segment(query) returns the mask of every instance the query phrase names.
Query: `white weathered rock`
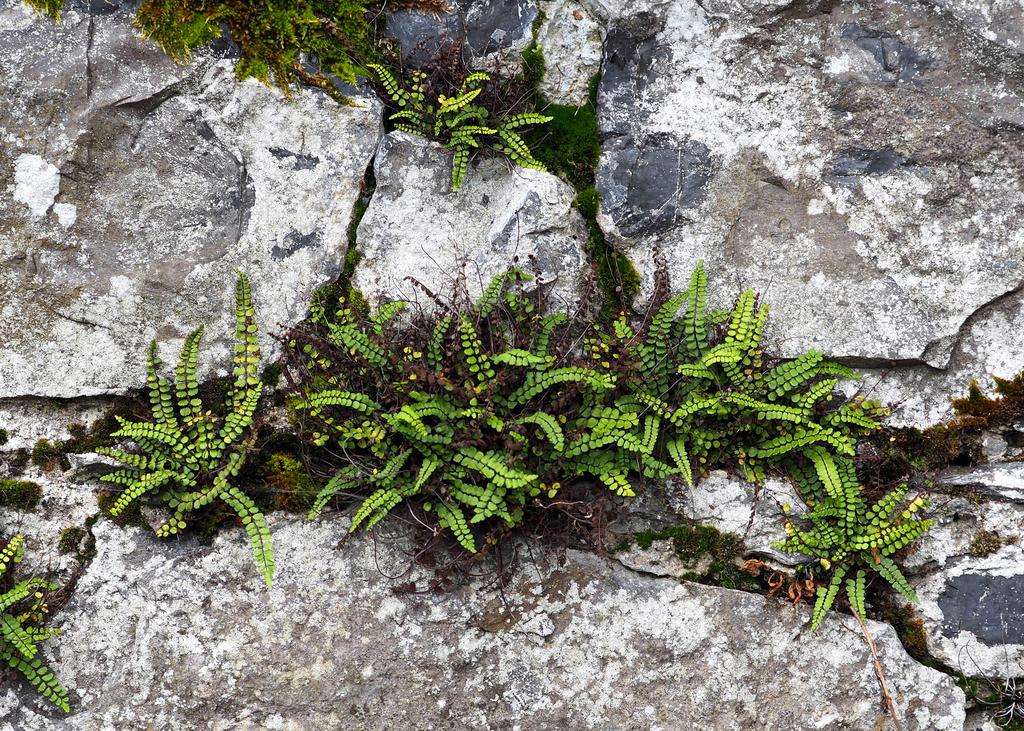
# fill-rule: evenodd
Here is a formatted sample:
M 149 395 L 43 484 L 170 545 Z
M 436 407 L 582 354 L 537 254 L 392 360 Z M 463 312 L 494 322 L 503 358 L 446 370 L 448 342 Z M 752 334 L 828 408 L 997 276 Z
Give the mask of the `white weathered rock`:
M 1018 677 L 1024 658 L 1024 547 L 1021 543 L 1024 520 L 1024 467 L 1016 463 L 947 472 L 936 481 L 940 489 L 970 488 L 970 496 L 952 497 L 939 492 L 932 500 L 938 523 L 921 541 L 919 548 L 905 559 L 920 600 L 918 608 L 927 635 L 931 654 L 969 676 Z
M 373 304 L 388 299 L 406 299 L 430 304 L 419 290 L 404 278 L 412 276 L 442 297 L 450 293 L 460 274 L 464 274 L 470 295 L 478 295 L 494 276 L 515 265 L 532 272 L 530 257 L 534 256 L 545 281 L 551 282 L 547 302 L 554 308 L 573 309 L 577 306 L 580 280 L 588 265 L 584 251 L 587 238 L 585 223 L 572 203 L 576 194 L 570 186 L 549 173 L 512 167 L 503 159 L 491 158 L 470 166 L 460 191 L 453 194 L 450 180 L 451 154 L 439 144 L 408 134 L 394 131 L 383 139 L 375 159 L 376 189 L 357 230 L 356 245 L 361 257 L 352 282 Z
M 601 729 L 888 728 L 868 650 L 853 620 L 835 615 L 813 635 L 807 631 L 807 614 L 753 594 L 646 577 L 592 555 L 572 551 L 523 567 L 504 592 L 475 583 L 452 592 L 395 593 L 393 587 L 410 581 L 424 589 L 432 575 L 413 565 L 404 540 L 360 536 L 335 550 L 348 521 L 332 519 L 323 522 L 273 521 L 280 569 L 273 590 L 262 590 L 241 532 L 227 531 L 208 547 L 189 542 L 159 543 L 140 529 L 124 531 L 102 521 L 96 528 L 98 555 L 82 578 L 72 602 L 56 619 L 66 634 L 48 644 L 56 671 L 72 690 L 73 713 L 65 720 L 20 687 L 0 689 L 0 729 L 18 731 L 125 728 L 223 729 L 392 728 L 443 729 L 460 728 Z M 870 626 L 906 729 L 960 731 L 964 722 L 963 695 L 948 677 L 911 661 L 889 627 Z
M 796 515 L 804 510 L 804 504 L 791 483 L 784 479 L 771 477 L 760 487 L 718 469 L 698 481 L 695 487 L 689 488 L 677 480 L 672 480 L 668 489 L 670 503 L 676 512 L 698 523 L 711 526 L 723 532 L 731 533 L 743 540 L 746 555 L 766 559 L 785 566 L 791 566 L 804 561 L 805 557 L 790 555 L 780 551 L 771 544 L 786 539 L 784 525 L 791 510 Z
M 972 380 L 976 380 L 984 392 L 992 394 L 994 385 L 993 376 L 1009 379 L 1024 370 L 1024 287 L 977 312 L 962 328 L 946 368 L 938 369 L 925 365 L 903 365 L 886 368 L 865 369 L 863 380 L 848 385 L 852 389 L 857 389 L 873 398 L 893 403 L 892 414 L 887 423 L 897 426 L 926 427 L 953 417 L 951 399 L 966 396 Z
M 296 90 L 293 100 L 256 81 L 237 82 L 230 62 L 206 58 L 186 67 L 175 66 L 162 51 L 135 35 L 127 8 L 100 15 L 71 5 L 59 25 L 24 8 L 19 0 L 1 0 L 0 5 L 0 98 L 0 339 L 0 397 L 34 395 L 67 397 L 121 392 L 144 384 L 144 350 L 154 336 L 172 357 L 184 336 L 202 322 L 212 342 L 203 372 L 219 372 L 231 357 L 233 268 L 243 268 L 252 278 L 267 356 L 278 349 L 270 334 L 303 318 L 313 289 L 339 273 L 346 248 L 346 233 L 364 173 L 382 132 L 379 102 L 363 97 L 355 107 L 340 106 L 319 90 Z
M 545 17 L 539 28 L 536 40 L 543 53 L 545 61 L 545 73 L 538 87 L 543 96 L 553 104 L 580 106 L 588 102 L 590 79 L 599 72 L 603 53 L 604 28 L 583 4 L 574 0 L 554 0 L 541 5 Z
M 84 529 L 85 523 L 99 512 L 94 485 L 82 483 L 74 478 L 73 470 L 63 473 L 56 471 L 45 473 L 33 467 L 19 475 L 13 479 L 35 482 L 42 490 L 42 498 L 37 506 L 28 511 L 0 505 L 0 540 L 20 533 L 24 539 L 24 558 L 19 571 L 23 579 L 33 575 L 46 577 L 59 584 L 65 583 L 79 566 L 75 555 L 82 546 L 70 547 L 68 553 L 61 553 L 60 546 L 63 531 L 67 529 Z M 0 478 L 10 477 L 0 471 Z
M 764 3 L 675 1 L 661 4 L 620 4 L 609 28 L 598 107 L 604 151 L 597 176 L 603 204 L 600 221 L 610 240 L 629 254 L 649 286 L 654 248 L 662 248 L 680 288 L 697 260 L 706 260 L 715 305 L 725 304 L 742 289 L 753 287 L 772 305 L 776 349 L 789 356 L 813 346 L 863 365 L 948 367 L 967 327 L 999 327 L 998 307 L 1024 284 L 1024 233 L 1016 222 L 1024 212 L 1024 153 L 1017 130 L 1024 119 L 1021 82 L 1011 62 L 965 39 L 958 22 L 925 6 L 873 2 L 832 4 L 827 12 L 772 10 Z M 995 345 L 987 360 L 1019 364 L 1022 351 L 1011 342 Z M 892 376 L 900 397 L 913 397 L 916 385 Z
M 1024 53 L 1024 4 L 1017 0 L 930 0 L 938 7 L 948 12 L 968 28 L 986 40 L 1002 46 L 1008 50 L 1019 54 Z

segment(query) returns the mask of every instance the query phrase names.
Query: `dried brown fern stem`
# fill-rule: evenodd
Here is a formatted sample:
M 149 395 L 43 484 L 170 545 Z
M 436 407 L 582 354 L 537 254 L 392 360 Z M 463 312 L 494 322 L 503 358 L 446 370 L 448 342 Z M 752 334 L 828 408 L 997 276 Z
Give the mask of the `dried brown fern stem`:
M 900 720 L 892 697 L 889 691 L 888 686 L 882 667 L 880 663 L 875 645 L 865 622 L 855 610 L 852 614 L 857 619 L 865 638 L 871 654 L 875 670 L 876 676 L 879 681 L 882 694 L 889 714 L 897 731 L 904 731 L 904 728 Z

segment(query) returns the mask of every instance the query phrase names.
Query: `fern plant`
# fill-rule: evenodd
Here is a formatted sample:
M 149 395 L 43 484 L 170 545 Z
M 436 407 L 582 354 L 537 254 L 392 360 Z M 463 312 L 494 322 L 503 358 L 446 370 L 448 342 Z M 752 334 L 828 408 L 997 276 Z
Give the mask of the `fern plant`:
M 569 459 L 580 443 L 595 437 L 589 424 L 565 418 L 580 404 L 596 403 L 616 384 L 616 376 L 582 366 L 573 354 L 570 321 L 562 314 L 540 315 L 532 295 L 522 291 L 530 276 L 515 269 L 494 279 L 474 305 L 404 327 L 395 324 L 404 303 L 389 303 L 366 319 L 347 307 L 323 321 L 325 336 L 319 339 L 309 332 L 297 333 L 295 366 L 304 373 L 305 387 L 293 405 L 313 443 L 344 457 L 342 465 L 322 489 L 309 516 L 314 517 L 338 494 L 350 490 L 365 495 L 350 528 L 371 527 L 406 502 L 432 516 L 437 530 L 448 530 L 470 553 L 478 550 L 478 527 L 493 533 L 521 522 L 526 505 L 557 496 L 562 480 L 588 473 L 621 494 L 632 493 L 604 464 Z
M 255 441 L 254 420 L 264 385 L 257 376 L 260 359 L 254 308 L 248 278 L 239 271 L 235 288 L 236 308 L 234 378 L 220 414 L 206 407 L 200 397 L 197 377 L 198 353 L 204 327 L 199 327 L 186 338 L 175 370 L 173 383 L 159 374 L 161 366 L 154 340 L 147 361 L 147 379 L 152 416 L 150 421 L 131 421 L 118 417 L 119 428 L 110 437 L 133 441 L 137 449 L 104 448 L 99 450 L 125 466 L 100 478 L 123 488 L 109 511 L 115 517 L 142 497 L 156 497 L 172 511 L 171 517 L 156 531 L 162 538 L 182 531 L 191 515 L 217 501 L 225 504 L 238 515 L 251 543 L 256 563 L 268 587 L 275 572 L 271 536 L 265 517 L 253 500 L 235 482 Z
M 853 456 L 856 437 L 878 427 L 877 418 L 885 412 L 879 403 L 860 399 L 835 399 L 839 379 L 860 377 L 852 370 L 824 359 L 819 351 L 811 350 L 796 359 L 771 366 L 766 362 L 761 342 L 768 315 L 767 305 L 759 305 L 752 290 L 742 293 L 731 310 L 708 311 L 707 281 L 702 262 L 693 271 L 688 289 L 678 295 L 655 297 L 651 315 L 636 332 L 623 315 L 613 323 L 613 333 L 589 340 L 592 356 L 607 368 L 635 370 L 643 376 L 626 381 L 629 393 L 622 403 L 646 415 L 633 426 L 637 440 L 662 440 L 651 448 L 667 455 L 668 464 L 692 486 L 694 464 L 701 471 L 717 465 L 737 469 L 751 482 L 762 482 L 767 470 L 779 468 L 791 456 L 821 446 L 841 455 Z
M 864 497 L 852 459 L 834 456 L 820 445 L 804 451 L 809 463 L 791 465 L 791 471 L 809 508 L 800 518 L 801 527 L 787 521 L 788 540 L 775 544 L 780 550 L 807 555 L 825 572 L 832 571 L 828 584 L 817 589 L 811 629 L 817 628 L 845 585 L 850 607 L 863 619 L 865 615 L 866 574 L 876 572 L 896 591 L 910 601 L 917 603 L 916 593 L 891 556 L 912 543 L 933 525 L 933 519 L 919 519 L 918 513 L 927 506 L 927 500 L 920 494 L 907 501 L 908 485 L 902 484 L 870 505 Z
M 0 660 L 21 674 L 41 695 L 66 713 L 70 711 L 69 695 L 52 671 L 38 656 L 39 643 L 60 634 L 60 629 L 43 627 L 43 622 L 47 609 L 43 592 L 52 591 L 56 588 L 40 578 L 33 577 L 13 584 L 0 593 Z M 0 582 L 4 580 L 13 565 L 21 562 L 23 557 L 23 540 L 21 535 L 16 535 L 0 549 Z
M 547 170 L 535 157 L 520 133 L 526 127 L 551 121 L 552 117 L 532 112 L 515 113 L 497 119 L 477 101 L 491 77 L 485 72 L 469 73 L 451 96 L 440 94 L 432 101 L 428 100 L 427 76 L 423 71 L 411 70 L 408 85 L 403 84 L 389 68 L 376 64 L 369 64 L 396 111 L 388 117 L 397 129 L 443 142 L 453 153 L 451 180 L 453 192 L 460 189 L 472 155 L 479 149 L 488 148 L 502 153 L 520 167 Z

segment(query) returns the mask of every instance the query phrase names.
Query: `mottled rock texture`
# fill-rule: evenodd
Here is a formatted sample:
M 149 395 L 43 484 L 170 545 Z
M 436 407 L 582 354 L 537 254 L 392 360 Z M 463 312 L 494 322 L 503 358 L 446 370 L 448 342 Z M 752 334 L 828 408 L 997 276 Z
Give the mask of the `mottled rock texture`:
M 1024 664 L 1024 548 L 1021 544 L 1021 528 L 1024 524 L 1024 465 L 1007 462 L 970 470 L 953 470 L 940 476 L 936 484 L 951 494 L 939 493 L 934 499 L 940 523 L 923 539 L 919 550 L 907 558 L 921 602 L 919 608 L 933 656 L 970 676 L 1018 677 Z
M 1005 328 L 1018 318 L 1024 271 L 1024 150 L 1021 57 L 977 36 L 961 14 L 942 11 L 928 3 L 863 2 L 812 4 L 676 1 L 605 6 L 609 24 L 598 104 L 604 151 L 598 173 L 603 226 L 610 239 L 633 257 L 643 277 L 650 282 L 653 250 L 661 248 L 679 284 L 698 259 L 705 259 L 719 303 L 752 286 L 773 306 L 776 345 L 787 356 L 813 346 L 857 364 L 912 368 L 892 375 L 890 394 L 905 399 L 926 388 L 930 404 L 906 410 L 907 421 L 921 421 L 944 408 L 950 387 L 967 385 L 966 369 L 984 377 L 989 367 L 1009 376 L 1024 367 L 1019 329 Z
M 556 0 L 542 3 L 541 8 L 545 15 L 538 29 L 536 40 L 543 53 L 546 68 L 538 88 L 546 100 L 555 104 L 580 106 L 587 102 L 591 78 L 600 71 L 605 33 L 604 27 L 584 4 L 570 0 Z
M 756 486 L 738 477 L 717 469 L 702 479 L 692 489 L 673 479 L 668 489 L 669 501 L 676 513 L 698 523 L 735 535 L 743 541 L 746 555 L 788 566 L 794 566 L 804 561 L 805 557 L 781 552 L 771 544 L 786 538 L 783 527 L 790 511 L 798 515 L 803 509 L 803 500 L 786 478 L 769 477 L 762 486 Z
M 66 720 L 6 686 L 0 693 L 0 729 L 39 730 L 126 728 L 223 729 L 445 729 L 496 728 L 549 729 L 887 729 L 874 672 L 860 632 L 851 620 L 834 617 L 812 636 L 806 630 L 806 615 L 760 596 L 647 577 L 590 554 L 536 554 L 537 562 L 522 566 L 504 593 L 480 581 L 447 593 L 395 593 L 396 585 L 425 589 L 432 574 L 413 568 L 402 537 L 357 538 L 335 550 L 348 521 L 332 519 L 311 524 L 279 519 L 274 530 L 281 566 L 272 591 L 262 589 L 241 534 L 231 531 L 207 547 L 189 542 L 156 544 L 141 528 L 124 531 L 103 522 L 96 527 L 99 555 L 82 578 L 74 599 L 58 619 L 67 636 L 51 644 L 57 670 L 74 690 L 75 711 Z M 963 696 L 948 677 L 911 661 L 888 626 L 871 624 L 906 729 L 960 730 L 964 722 Z
M 268 334 L 303 318 L 313 289 L 339 273 L 346 248 L 346 232 L 363 176 L 381 133 L 380 103 L 365 97 L 352 107 L 340 106 L 320 91 L 298 90 L 291 100 L 257 81 L 236 82 L 230 61 L 206 57 L 182 68 L 132 30 L 128 9 L 101 13 L 86 6 L 70 5 L 59 25 L 24 8 L 19 0 L 1 0 L 0 5 L 0 235 L 0 397 L 38 395 L 66 397 L 118 392 L 143 384 L 143 352 L 154 336 L 171 353 L 190 330 L 205 323 L 220 368 L 231 355 L 233 268 L 248 271 L 259 300 L 260 322 Z M 270 336 L 263 338 L 268 354 L 276 350 Z
M 429 305 L 429 300 L 405 278 L 412 276 L 442 297 L 449 296 L 461 275 L 471 295 L 477 296 L 492 278 L 514 263 L 530 273 L 532 256 L 549 287 L 549 305 L 562 309 L 576 309 L 580 279 L 587 267 L 584 249 L 588 235 L 582 217 L 571 205 L 576 194 L 570 186 L 549 173 L 515 168 L 499 158 L 482 159 L 470 166 L 461 189 L 453 194 L 450 181 L 451 153 L 440 145 L 406 133 L 393 132 L 382 141 L 375 160 L 376 189 L 357 231 L 356 244 L 361 257 L 353 282 L 372 303 L 387 299 L 409 299 Z

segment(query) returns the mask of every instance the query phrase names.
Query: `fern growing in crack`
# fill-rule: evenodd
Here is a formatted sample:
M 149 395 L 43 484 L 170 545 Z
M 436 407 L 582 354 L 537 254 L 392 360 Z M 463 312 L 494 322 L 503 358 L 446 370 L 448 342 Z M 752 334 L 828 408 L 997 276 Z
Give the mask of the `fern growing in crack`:
M 159 499 L 172 513 L 156 533 L 164 538 L 182 531 L 193 514 L 219 500 L 236 513 L 251 543 L 255 561 L 268 587 L 275 569 L 270 531 L 262 511 L 236 483 L 255 439 L 254 421 L 264 386 L 258 377 L 260 357 L 254 307 L 248 278 L 239 271 L 235 291 L 236 324 L 232 382 L 220 413 L 206 407 L 200 396 L 197 375 L 199 347 L 204 328 L 199 328 L 186 337 L 172 382 L 161 375 L 155 340 L 151 345 L 147 362 L 147 380 L 152 417 L 150 421 L 131 421 L 118 417 L 120 427 L 110 437 L 134 442 L 136 449 L 106 448 L 99 450 L 125 466 L 100 478 L 123 488 L 109 512 L 115 517 L 139 499 Z
M 851 607 L 861 618 L 865 618 L 866 574 L 876 572 L 896 591 L 911 602 L 918 601 L 915 592 L 893 559 L 895 553 L 914 542 L 934 524 L 932 519 L 920 519 L 917 513 L 927 506 L 927 500 L 919 495 L 907 500 L 908 485 L 902 484 L 872 504 L 865 501 L 852 459 L 835 456 L 820 445 L 805 451 L 810 463 L 805 466 L 795 465 L 792 470 L 809 510 L 785 527 L 789 537 L 776 545 L 780 550 L 808 555 L 823 572 L 832 572 L 827 585 L 817 588 L 811 628 L 817 628 L 844 588 Z
M 411 71 L 407 83 L 402 83 L 391 70 L 378 64 L 369 64 L 395 111 L 388 118 L 398 130 L 442 141 L 452 152 L 452 189 L 457 192 L 463 183 L 470 160 L 477 150 L 489 148 L 503 154 L 519 167 L 543 170 L 547 169 L 533 154 L 520 133 L 524 128 L 549 122 L 552 118 L 538 113 L 526 112 L 497 117 L 477 101 L 490 77 L 485 71 L 468 74 L 452 95 L 438 94 L 434 101 L 429 101 L 426 73 L 416 70 Z
M 700 471 L 716 466 L 736 467 L 750 482 L 762 482 L 767 470 L 778 468 L 790 457 L 822 446 L 839 455 L 852 456 L 857 436 L 876 428 L 884 411 L 879 404 L 858 398 L 835 405 L 834 395 L 840 378 L 855 378 L 859 375 L 842 365 L 825 360 L 820 352 L 812 350 L 793 360 L 770 365 L 766 360 L 761 343 L 768 316 L 767 306 L 759 305 L 753 291 L 743 292 L 730 310 L 710 311 L 707 306 L 707 280 L 702 263 L 695 268 L 687 291 L 663 299 L 637 333 L 622 316 L 614 325 L 612 336 L 590 339 L 593 357 L 606 363 L 611 356 L 641 371 L 644 377 L 629 380 L 630 398 L 625 403 L 661 420 L 663 446 L 675 468 L 691 485 L 694 464 Z M 633 434 L 642 441 L 645 423 L 637 421 Z
M 531 277 L 516 269 L 494 279 L 474 305 L 400 326 L 394 321 L 398 308 L 388 304 L 368 319 L 345 307 L 329 321 L 322 338 L 310 332 L 296 333 L 294 366 L 304 374 L 305 386 L 292 405 L 313 442 L 346 458 L 323 488 L 309 517 L 313 517 L 345 491 L 362 495 L 350 529 L 371 528 L 402 505 L 421 512 L 420 520 L 432 520 L 436 531 L 450 533 L 467 551 L 476 552 L 481 542 L 522 521 L 525 508 L 556 496 L 563 479 L 589 474 L 620 494 L 632 494 L 622 482 L 621 466 L 575 456 L 589 440 L 589 424 L 563 416 L 581 403 L 597 403 L 616 383 L 616 377 L 582 365 L 567 334 L 571 324 L 563 314 L 540 315 L 524 289 Z
M 43 592 L 52 591 L 56 588 L 40 578 L 33 577 L 13 584 L 6 591 L 0 592 L 0 661 L 22 675 L 41 695 L 66 713 L 70 712 L 69 694 L 52 671 L 39 657 L 39 643 L 60 634 L 60 630 L 47 628 L 43 624 L 47 608 Z M 21 535 L 16 535 L 0 549 L 0 580 L 4 579 L 8 571 L 23 559 L 23 540 Z

